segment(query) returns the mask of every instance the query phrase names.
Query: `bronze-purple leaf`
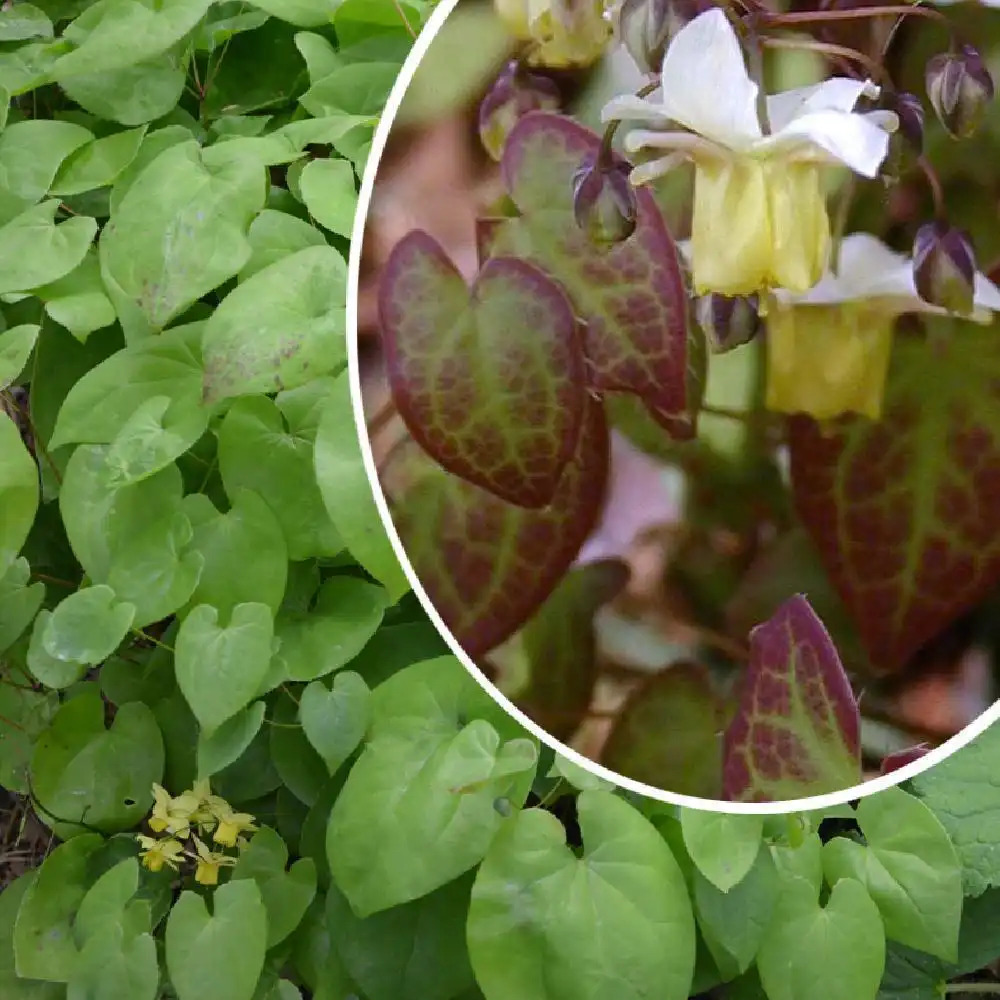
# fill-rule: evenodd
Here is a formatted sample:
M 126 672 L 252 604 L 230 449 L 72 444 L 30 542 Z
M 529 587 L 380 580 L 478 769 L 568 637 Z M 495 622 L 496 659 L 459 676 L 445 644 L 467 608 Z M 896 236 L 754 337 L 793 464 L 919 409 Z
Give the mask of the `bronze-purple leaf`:
M 499 254 L 512 254 L 533 261 L 563 285 L 584 325 L 584 345 L 591 385 L 598 391 L 621 391 L 641 396 L 652 414 L 674 435 L 691 436 L 697 400 L 691 398 L 688 367 L 689 333 L 687 298 L 678 251 L 650 191 L 637 189 L 636 231 L 627 239 L 611 247 L 597 246 L 579 226 L 574 215 L 574 176 L 600 146 L 600 136 L 566 118 L 549 112 L 533 112 L 523 117 L 510 134 L 502 164 L 503 178 L 520 217 L 491 224 L 487 240 L 481 233 L 480 248 Z
M 551 504 L 538 510 L 510 504 L 437 466 L 410 438 L 395 449 L 381 477 L 392 507 L 393 519 L 413 569 L 445 624 L 469 656 L 479 658 L 516 632 L 548 598 L 572 564 L 582 544 L 597 523 L 605 497 L 609 460 L 608 431 L 601 403 L 590 400 L 574 456 L 566 467 Z
M 829 634 L 805 597 L 797 594 L 780 606 L 773 617 L 750 632 L 750 662 L 740 687 L 737 711 L 726 732 L 724 741 L 723 798 L 740 801 L 781 801 L 844 790 L 861 782 L 860 719 L 856 698 Z
M 587 395 L 581 339 L 573 309 L 563 290 L 539 268 L 521 259 L 496 257 L 486 263 L 470 289 L 438 243 L 425 232 L 415 231 L 403 239 L 389 256 L 380 290 L 380 316 L 389 382 L 398 411 L 415 441 L 446 470 L 517 506 L 539 508 L 551 502 L 579 435 Z

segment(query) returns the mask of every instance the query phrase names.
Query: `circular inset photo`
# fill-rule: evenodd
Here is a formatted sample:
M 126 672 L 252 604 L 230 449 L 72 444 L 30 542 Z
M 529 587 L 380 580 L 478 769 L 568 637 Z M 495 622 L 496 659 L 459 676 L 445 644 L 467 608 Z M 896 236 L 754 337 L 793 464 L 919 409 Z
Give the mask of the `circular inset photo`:
M 375 138 L 355 233 L 352 370 L 379 505 L 416 590 L 475 674 L 547 740 L 659 795 L 731 803 L 775 803 L 882 788 L 939 760 L 993 720 L 1000 638 L 1000 298 L 1000 118 L 992 79 L 1000 58 L 1000 11 L 976 4 L 928 7 L 884 3 L 716 4 L 703 0 L 461 0 L 437 10 L 438 32 L 420 39 Z

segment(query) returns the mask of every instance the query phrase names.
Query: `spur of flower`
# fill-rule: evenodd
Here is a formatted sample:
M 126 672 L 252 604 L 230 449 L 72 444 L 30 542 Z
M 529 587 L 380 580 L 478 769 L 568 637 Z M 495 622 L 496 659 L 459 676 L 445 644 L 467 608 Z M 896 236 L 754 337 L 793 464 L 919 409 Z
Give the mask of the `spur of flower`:
M 840 246 L 836 271 L 827 273 L 813 288 L 802 294 L 779 289 L 772 294 L 767 310 L 767 376 L 766 405 L 771 411 L 808 414 L 819 420 L 829 420 L 845 413 L 857 413 L 873 419 L 880 418 L 896 319 L 907 312 L 950 316 L 950 312 L 921 298 L 916 289 L 912 259 L 894 251 L 870 234 L 858 233 L 845 237 Z M 961 318 L 988 324 L 1000 306 L 1000 290 L 982 274 L 975 273 L 973 285 L 973 311 Z
M 680 30 L 669 45 L 663 61 L 659 98 L 642 98 L 630 94 L 613 99 L 603 110 L 604 121 L 639 121 L 648 127 L 632 130 L 624 139 L 627 152 L 662 153 L 634 167 L 632 183 L 650 183 L 684 161 L 695 163 L 692 239 L 692 280 L 696 294 L 749 295 L 777 287 L 803 293 L 822 277 L 829 259 L 830 231 L 822 173 L 827 166 L 843 166 L 866 178 L 876 177 L 889 149 L 889 135 L 899 124 L 892 111 L 854 111 L 861 97 L 876 98 L 880 90 L 870 82 L 835 77 L 813 86 L 778 93 L 765 98 L 766 122 L 761 121 L 758 85 L 750 78 L 739 40 L 724 11 L 715 8 L 697 16 Z

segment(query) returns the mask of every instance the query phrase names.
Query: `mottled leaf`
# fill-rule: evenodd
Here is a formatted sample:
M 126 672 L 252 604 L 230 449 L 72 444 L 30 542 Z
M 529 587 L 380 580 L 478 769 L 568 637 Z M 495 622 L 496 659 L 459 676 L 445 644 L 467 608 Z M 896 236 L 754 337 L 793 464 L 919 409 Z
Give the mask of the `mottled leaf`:
M 723 795 L 729 800 L 778 801 L 847 789 L 861 782 L 858 705 L 831 638 L 805 598 L 800 595 L 788 599 L 768 622 L 756 627 L 750 634 L 750 661 L 741 683 L 737 712 L 726 733 L 724 742 Z
M 380 316 L 389 382 L 397 408 L 415 440 L 445 469 L 515 505 L 540 508 L 552 501 L 577 440 L 587 398 L 582 353 L 573 308 L 563 291 L 543 271 L 519 259 L 495 257 L 486 264 L 470 289 L 436 240 L 417 230 L 398 243 L 388 261 L 380 289 Z

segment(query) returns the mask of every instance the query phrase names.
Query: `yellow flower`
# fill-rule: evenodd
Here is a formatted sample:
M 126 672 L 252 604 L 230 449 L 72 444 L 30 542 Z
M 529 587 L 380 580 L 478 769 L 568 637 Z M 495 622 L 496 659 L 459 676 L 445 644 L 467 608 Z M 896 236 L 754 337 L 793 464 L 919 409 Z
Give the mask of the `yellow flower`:
M 651 182 L 684 161 L 693 161 L 696 170 L 692 228 L 692 279 L 696 294 L 748 295 L 775 288 L 804 292 L 821 279 L 829 257 L 830 227 L 820 171 L 827 165 L 842 165 L 865 177 L 875 177 L 888 151 L 889 133 L 899 122 L 890 112 L 857 113 L 853 109 L 862 96 L 875 97 L 880 91 L 869 82 L 834 77 L 819 84 L 766 97 L 767 130 L 759 117 L 758 86 L 747 73 L 741 46 L 723 10 L 714 8 L 689 21 L 672 40 L 664 58 L 659 99 L 625 96 L 614 99 L 604 108 L 604 121 L 640 120 L 656 127 L 630 131 L 624 144 L 629 152 L 654 151 L 659 155 L 637 165 L 631 174 L 634 185 Z
M 590 65 L 602 55 L 612 35 L 611 21 L 605 17 L 603 0 L 495 0 L 495 9 L 510 33 L 517 39 L 536 43 L 528 56 L 530 62 L 552 68 Z
M 188 793 L 174 798 L 159 784 L 154 783 L 152 788 L 154 797 L 154 805 L 149 822 L 150 828 L 156 832 L 165 832 L 183 837 L 187 836 L 192 815 L 198 807 L 199 803 L 196 797 Z
M 921 299 L 915 287 L 912 261 L 904 255 L 898 254 L 867 233 L 854 233 L 841 242 L 836 272 L 827 273 L 811 290 L 797 295 L 780 289 L 772 295 L 767 317 L 767 408 L 779 412 L 808 414 L 818 420 L 827 420 L 849 412 L 875 419 L 881 417 L 896 318 L 905 313 L 946 314 L 945 310 Z M 1000 308 L 1000 290 L 981 274 L 976 275 L 973 322 L 988 323 Z
M 221 867 L 235 865 L 236 860 L 223 854 L 211 851 L 198 837 L 193 837 L 197 853 L 188 855 L 197 861 L 195 876 L 195 881 L 205 885 L 217 885 Z
M 178 866 L 177 860 L 183 851 L 183 845 L 177 840 L 172 838 L 160 839 L 153 838 L 143 835 L 138 835 L 137 838 L 143 850 L 140 851 L 140 857 L 145 867 L 152 872 L 158 872 L 166 865 L 176 870 Z
M 254 831 L 258 828 L 253 823 L 254 817 L 250 814 L 234 812 L 227 802 L 217 797 L 213 796 L 210 802 L 210 807 L 218 824 L 213 834 L 213 841 L 228 847 L 235 846 L 238 836 L 245 831 Z

